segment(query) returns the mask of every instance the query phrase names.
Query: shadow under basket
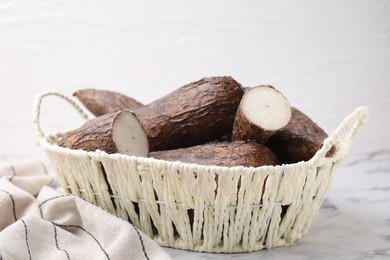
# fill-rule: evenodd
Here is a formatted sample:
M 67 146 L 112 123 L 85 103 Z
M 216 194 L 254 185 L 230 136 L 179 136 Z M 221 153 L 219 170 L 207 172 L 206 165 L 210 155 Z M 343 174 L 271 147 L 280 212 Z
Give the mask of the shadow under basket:
M 325 140 L 323 146 L 312 159 L 306 162 L 276 166 L 248 167 L 233 167 L 205 166 L 116 154 L 108 154 L 101 151 L 89 152 L 58 147 L 57 141 L 67 133 L 63 132 L 45 135 L 40 128 L 39 119 L 42 98 L 49 96 L 58 96 L 71 103 L 83 117 L 87 118 L 84 112 L 71 98 L 55 92 L 46 92 L 37 96 L 34 105 L 34 123 L 38 137 L 37 141 L 50 160 L 65 191 L 83 198 L 103 208 L 112 214 L 131 223 L 162 246 L 195 251 L 212 252 L 248 252 L 266 248 L 290 245 L 303 236 L 308 230 L 321 205 L 330 186 L 334 170 L 343 162 L 358 131 L 365 124 L 368 114 L 368 107 L 360 107 L 343 120 L 339 127 Z M 333 145 L 337 149 L 331 157 L 324 156 Z

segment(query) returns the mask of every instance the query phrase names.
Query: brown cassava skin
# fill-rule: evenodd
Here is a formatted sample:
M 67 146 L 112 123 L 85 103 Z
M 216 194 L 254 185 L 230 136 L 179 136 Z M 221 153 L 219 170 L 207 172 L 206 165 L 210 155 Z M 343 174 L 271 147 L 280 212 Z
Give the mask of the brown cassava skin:
M 254 87 L 244 87 L 244 97 L 242 98 L 235 117 L 233 126 L 232 135 L 232 141 L 236 141 L 241 140 L 245 141 L 252 140 L 257 142 L 261 144 L 265 144 L 269 139 L 277 130 L 272 130 L 272 131 L 262 128 L 259 126 L 254 124 L 247 118 L 243 112 L 243 105 L 245 94 L 249 92 Z M 261 87 L 270 87 L 274 89 L 274 87 L 267 85 L 260 86 Z
M 227 134 L 222 136 L 214 140 L 206 143 L 207 144 L 212 144 L 224 142 L 230 142 L 231 140 L 231 134 Z
M 134 111 L 147 133 L 150 151 L 159 151 L 187 147 L 195 145 L 207 143 L 231 132 L 235 114 L 243 94 L 243 91 L 240 84 L 230 77 L 208 77 L 195 82 L 190 83 L 151 103 Z
M 94 89 L 84 89 L 74 92 L 73 96 L 77 97 L 84 106 L 93 114 L 98 117 L 105 114 L 123 110 L 127 109 L 132 111 L 143 106 L 144 105 L 134 99 L 120 93 L 111 91 Z
M 202 165 L 211 166 L 213 165 L 231 167 L 238 166 L 257 167 L 267 165 L 275 165 L 279 164 L 279 160 L 269 148 L 263 145 L 252 142 L 237 141 L 235 142 L 228 142 L 212 143 L 185 148 L 163 151 L 158 151 L 149 153 L 149 157 L 170 161 L 180 161 L 186 163 L 192 163 Z
M 113 139 L 113 132 L 112 127 L 114 122 L 117 117 L 121 112 L 120 111 L 108 114 L 93 119 L 87 122 L 79 128 L 69 133 L 57 143 L 59 146 L 72 149 L 79 149 L 87 151 L 94 151 L 99 149 L 108 153 L 117 153 L 118 151 L 117 147 Z
M 272 136 L 267 144 L 275 153 L 281 161 L 283 163 L 293 163 L 310 160 L 314 155 L 322 146 L 324 141 L 328 136 L 324 130 L 320 127 L 306 115 L 296 108 L 292 108 L 292 115 L 290 121 L 284 129 Z M 331 156 L 334 152 L 334 147 L 328 152 L 327 156 Z

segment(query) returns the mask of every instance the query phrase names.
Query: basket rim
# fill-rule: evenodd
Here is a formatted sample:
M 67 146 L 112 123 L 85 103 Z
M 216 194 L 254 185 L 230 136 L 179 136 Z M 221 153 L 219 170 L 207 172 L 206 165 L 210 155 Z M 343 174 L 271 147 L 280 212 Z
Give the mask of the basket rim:
M 250 166 L 241 166 L 243 165 L 228 167 L 230 166 L 204 165 L 193 163 L 189 163 L 178 161 L 169 161 L 161 159 L 157 159 L 152 157 L 147 157 L 135 156 L 118 153 L 109 154 L 102 150 L 88 151 L 77 149 L 73 149 L 62 147 L 52 143 L 50 140 L 57 140 L 65 135 L 70 131 L 63 131 L 57 132 L 47 135 L 39 140 L 39 146 L 43 148 L 47 147 L 55 151 L 75 156 L 87 156 L 91 158 L 100 159 L 102 158 L 107 159 L 114 159 L 134 160 L 142 163 L 157 164 L 161 164 L 163 163 L 173 167 L 177 166 L 188 167 L 195 167 L 199 170 L 214 172 L 218 174 L 228 171 L 235 171 L 242 172 L 241 175 L 244 175 L 246 171 L 256 171 L 273 169 L 275 170 L 284 169 L 287 167 L 297 167 L 308 164 L 315 166 L 320 165 L 322 160 L 314 160 L 314 155 L 310 160 L 293 163 L 284 163 L 276 165 L 265 165 L 256 167 Z M 331 159 L 336 161 L 340 150 L 343 154 L 347 153 L 346 149 L 340 149 L 337 146 L 336 152 L 332 156 L 321 159 Z

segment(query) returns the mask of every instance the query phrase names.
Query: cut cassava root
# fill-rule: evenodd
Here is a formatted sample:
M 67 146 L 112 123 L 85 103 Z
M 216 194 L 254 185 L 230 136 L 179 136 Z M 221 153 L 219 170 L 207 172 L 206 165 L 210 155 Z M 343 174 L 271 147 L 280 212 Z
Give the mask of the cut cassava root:
M 148 143 L 146 135 L 141 124 L 133 113 L 129 111 L 119 111 L 98 117 L 87 122 L 79 128 L 69 133 L 57 143 L 58 145 L 66 148 L 75 149 L 79 149 L 87 151 L 94 151 L 98 149 L 110 153 L 119 153 L 137 156 L 147 156 L 148 152 Z
M 235 142 L 228 142 L 212 143 L 190 147 L 172 150 L 162 151 L 158 151 L 149 153 L 149 157 L 170 161 L 180 161 L 186 163 L 193 163 L 203 165 L 227 166 L 228 167 L 238 166 L 257 167 L 267 165 L 275 165 L 279 164 L 279 160 L 269 148 L 263 145 L 252 142 L 237 141 Z
M 132 98 L 117 92 L 109 91 L 105 90 L 91 89 L 82 89 L 75 92 L 73 96 L 77 97 L 82 104 L 93 114 L 96 116 L 100 116 L 105 114 L 123 110 L 130 110 L 132 111 L 143 106 L 143 104 Z
M 301 161 L 309 161 L 322 146 L 324 141 L 328 136 L 324 130 L 320 127 L 306 115 L 296 108 L 292 108 L 292 113 L 291 120 L 283 130 L 273 135 L 267 143 L 267 146 L 271 148 L 276 154 L 282 163 L 295 163 Z M 332 147 L 332 149 L 328 152 L 327 156 L 331 156 L 334 152 L 336 148 Z
M 287 125 L 291 117 L 291 108 L 287 99 L 278 91 L 274 87 L 267 85 L 250 88 L 245 88 L 245 93 L 242 98 L 236 114 L 233 127 L 232 140 L 252 140 L 264 144 L 274 133 Z

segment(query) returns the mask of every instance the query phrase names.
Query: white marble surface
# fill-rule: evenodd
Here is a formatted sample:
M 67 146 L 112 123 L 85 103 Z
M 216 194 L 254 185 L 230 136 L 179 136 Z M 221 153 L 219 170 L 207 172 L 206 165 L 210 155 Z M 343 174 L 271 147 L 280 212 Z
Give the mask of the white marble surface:
M 218 254 L 198 253 L 172 249 L 166 249 L 173 259 L 182 260 L 205 259 L 287 259 L 291 260 L 298 259 L 390 259 L 390 150 L 382 150 L 370 154 L 348 157 L 342 166 L 336 170 L 331 189 L 319 212 L 307 234 L 292 246 L 241 254 Z

